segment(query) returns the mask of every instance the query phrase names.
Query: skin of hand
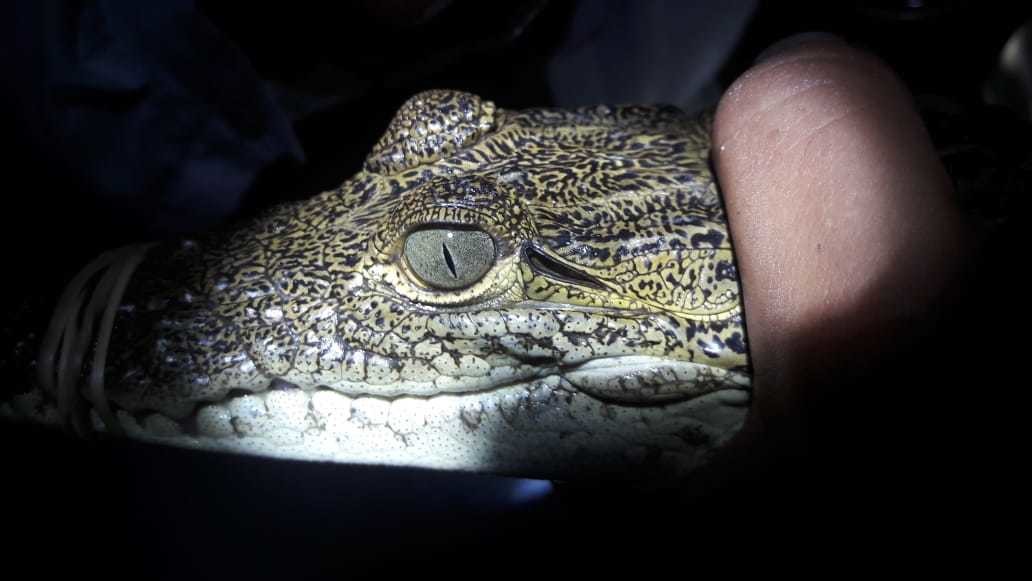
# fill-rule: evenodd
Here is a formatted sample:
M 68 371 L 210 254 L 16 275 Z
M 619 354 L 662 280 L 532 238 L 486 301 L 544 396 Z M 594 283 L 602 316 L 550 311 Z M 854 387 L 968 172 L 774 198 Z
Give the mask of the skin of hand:
M 724 195 L 740 273 L 754 374 L 755 399 L 746 426 L 728 449 L 755 449 L 757 440 L 766 441 L 803 438 L 810 403 L 852 376 L 870 373 L 898 348 L 918 336 L 968 262 L 971 235 L 952 198 L 952 186 L 905 86 L 883 62 L 834 38 L 808 36 L 789 39 L 774 46 L 724 94 L 716 114 L 713 133 L 713 160 Z

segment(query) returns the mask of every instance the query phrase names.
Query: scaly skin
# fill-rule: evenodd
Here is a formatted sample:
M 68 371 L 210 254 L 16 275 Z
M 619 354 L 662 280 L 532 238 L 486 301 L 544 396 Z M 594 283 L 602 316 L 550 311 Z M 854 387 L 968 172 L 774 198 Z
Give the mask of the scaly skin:
M 358 174 L 333 191 L 278 208 L 234 231 L 151 249 L 122 297 L 105 370 L 107 394 L 120 426 L 129 436 L 171 444 L 283 457 L 488 471 L 529 476 L 571 478 L 589 473 L 682 474 L 696 467 L 740 428 L 748 408 L 750 381 L 737 275 L 718 190 L 708 166 L 709 128 L 671 108 L 638 107 L 505 111 L 470 94 L 432 90 L 407 101 Z M 442 226 L 487 232 L 495 253 L 487 273 L 465 289 L 434 289 L 414 272 L 404 246 L 411 231 Z M 7 413 L 55 421 L 50 395 L 36 388 L 3 405 Z M 92 413 L 95 429 L 112 429 Z

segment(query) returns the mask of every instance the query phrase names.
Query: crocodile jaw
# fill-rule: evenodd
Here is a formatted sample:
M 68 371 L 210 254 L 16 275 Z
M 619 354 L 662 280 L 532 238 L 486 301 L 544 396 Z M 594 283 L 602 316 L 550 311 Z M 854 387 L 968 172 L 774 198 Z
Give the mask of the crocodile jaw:
M 748 409 L 749 393 L 743 386 L 723 388 L 685 401 L 645 407 L 607 403 L 575 389 L 565 377 L 552 375 L 531 382 L 516 384 L 485 392 L 387 399 L 369 396 L 349 397 L 329 389 L 310 391 L 291 389 L 235 396 L 200 408 L 193 416 L 179 422 L 159 413 L 133 414 L 121 410 L 116 413 L 122 428 L 133 438 L 188 448 L 232 452 L 291 459 L 419 467 L 565 479 L 590 474 L 611 476 L 653 474 L 666 478 L 683 476 L 709 459 L 710 454 L 741 427 Z M 104 429 L 103 423 L 94 415 L 95 428 Z
M 341 386 L 300 387 L 284 381 L 275 381 L 264 391 L 229 390 L 220 401 L 198 403 L 182 413 L 166 413 L 115 399 L 117 426 L 132 438 L 181 447 L 292 459 L 431 468 L 565 479 L 586 476 L 650 476 L 650 480 L 678 478 L 700 465 L 744 422 L 750 396 L 748 375 L 715 367 L 657 357 L 624 356 L 595 359 L 570 367 L 542 366 L 534 377 L 524 375 L 496 376 L 494 384 L 477 390 L 453 393 L 385 395 L 382 385 L 342 394 Z M 92 426 L 99 431 L 111 431 L 95 412 Z M 635 400 L 643 390 L 660 402 Z M 631 395 L 612 396 L 621 388 Z
M 601 360 L 567 375 L 553 374 L 484 391 L 416 397 L 348 396 L 329 388 L 310 390 L 286 388 L 250 393 L 234 390 L 220 402 L 204 404 L 181 419 L 153 411 L 131 412 L 116 406 L 117 426 L 131 438 L 171 446 L 287 459 L 481 472 L 555 479 L 603 478 L 662 481 L 681 478 L 709 460 L 714 451 L 742 427 L 751 400 L 747 375 L 729 375 L 716 389 L 689 399 L 651 406 L 629 405 L 604 401 L 577 388 L 572 382 L 603 381 L 621 371 L 641 370 L 646 358 L 635 357 L 625 364 Z M 0 416 L 51 424 L 63 422 L 58 412 L 37 389 L 0 404 Z M 89 410 L 93 428 L 100 433 L 111 431 L 94 408 Z

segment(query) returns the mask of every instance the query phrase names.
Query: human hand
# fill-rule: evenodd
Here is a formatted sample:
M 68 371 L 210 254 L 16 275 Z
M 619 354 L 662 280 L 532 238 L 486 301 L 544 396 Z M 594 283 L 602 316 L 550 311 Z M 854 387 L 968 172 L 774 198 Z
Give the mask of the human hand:
M 727 90 L 717 111 L 713 133 L 713 155 L 739 263 L 754 373 L 755 399 L 746 427 L 734 444 L 747 448 L 772 434 L 796 437 L 811 403 L 850 378 L 876 369 L 881 360 L 916 336 L 965 263 L 970 234 L 951 198 L 952 186 L 902 82 L 878 59 L 832 38 L 801 37 L 779 43 Z

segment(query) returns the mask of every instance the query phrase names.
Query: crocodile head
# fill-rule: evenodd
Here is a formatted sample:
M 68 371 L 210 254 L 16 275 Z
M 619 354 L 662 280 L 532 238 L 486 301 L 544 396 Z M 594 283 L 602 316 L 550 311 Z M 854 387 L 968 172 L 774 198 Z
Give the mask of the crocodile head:
M 466 92 L 432 91 L 417 95 L 403 105 L 359 173 L 338 188 L 303 202 L 282 206 L 233 231 L 151 249 L 131 279 L 116 316 L 105 371 L 106 395 L 119 429 L 134 437 L 180 445 L 294 458 L 433 467 L 552 477 L 607 471 L 689 470 L 740 428 L 748 407 L 750 385 L 738 281 L 720 198 L 708 164 L 708 127 L 673 108 L 601 107 L 587 109 L 507 111 Z M 111 427 L 93 416 L 97 429 Z

